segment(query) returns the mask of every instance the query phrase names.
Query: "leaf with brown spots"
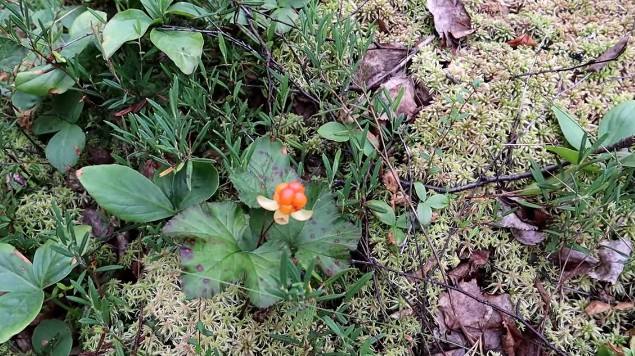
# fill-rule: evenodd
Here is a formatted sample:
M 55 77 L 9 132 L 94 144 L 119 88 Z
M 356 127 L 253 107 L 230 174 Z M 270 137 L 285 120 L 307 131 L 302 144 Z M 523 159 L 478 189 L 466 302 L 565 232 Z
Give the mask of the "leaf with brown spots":
M 471 19 L 464 6 L 460 0 L 427 0 L 427 8 L 433 14 L 435 28 L 440 37 L 442 44 L 455 49 L 458 45 L 458 40 L 474 32 L 471 26 Z

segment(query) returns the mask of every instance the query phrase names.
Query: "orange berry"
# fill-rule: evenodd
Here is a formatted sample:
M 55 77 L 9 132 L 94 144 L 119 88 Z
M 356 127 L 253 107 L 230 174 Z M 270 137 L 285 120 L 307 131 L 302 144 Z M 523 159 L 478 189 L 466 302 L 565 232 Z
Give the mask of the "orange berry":
M 279 193 L 278 200 L 277 200 L 280 205 L 288 205 L 292 204 L 294 197 L 294 191 L 288 187 L 287 188 L 283 190 Z
M 294 205 L 282 205 L 279 207 L 279 211 L 285 214 L 289 214 L 295 211 L 295 208 L 292 206 Z
M 303 192 L 296 192 L 293 199 L 293 205 L 297 210 L 304 208 L 307 202 L 307 198 Z
M 279 183 L 275 188 L 275 193 L 279 193 L 283 190 L 288 186 L 288 183 Z
M 293 189 L 296 192 L 304 192 L 305 190 L 304 185 L 300 182 L 296 180 L 293 181 L 289 183 L 289 187 Z

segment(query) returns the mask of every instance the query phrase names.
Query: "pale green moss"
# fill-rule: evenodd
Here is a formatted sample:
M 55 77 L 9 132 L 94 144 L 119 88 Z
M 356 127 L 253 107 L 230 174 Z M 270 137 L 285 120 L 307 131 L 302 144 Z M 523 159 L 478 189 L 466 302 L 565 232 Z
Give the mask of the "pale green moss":
M 15 219 L 13 223 L 16 228 L 28 238 L 36 238 L 41 234 L 55 229 L 56 223 L 51 207 L 56 204 L 63 212 L 67 212 L 74 218 L 79 217 L 79 209 L 77 205 L 76 197 L 73 191 L 63 186 L 55 186 L 49 189 L 43 188 L 35 192 L 21 196 L 19 204 L 15 213 Z

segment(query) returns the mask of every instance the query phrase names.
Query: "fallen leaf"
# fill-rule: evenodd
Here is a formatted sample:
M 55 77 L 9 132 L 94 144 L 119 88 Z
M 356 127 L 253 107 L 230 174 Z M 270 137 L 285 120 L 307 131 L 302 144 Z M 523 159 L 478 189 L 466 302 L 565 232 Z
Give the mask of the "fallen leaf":
M 506 356 L 538 356 L 542 355 L 542 350 L 539 343 L 535 342 L 534 337 L 530 336 L 527 332 L 523 333 L 517 328 L 514 322 L 507 317 L 504 317 L 503 325 L 504 325 L 506 332 L 502 339 L 502 345 L 503 351 Z
M 113 116 L 117 117 L 121 117 L 126 115 L 130 113 L 135 113 L 139 111 L 146 105 L 148 99 L 144 98 L 138 102 L 131 105 L 121 110 L 114 113 Z
M 620 302 L 615 305 L 614 309 L 620 311 L 627 311 L 633 309 L 635 309 L 635 303 L 633 302 Z
M 399 179 L 398 174 L 391 169 L 390 169 L 386 171 L 385 172 L 382 177 L 382 181 L 387 190 L 391 192 L 391 193 L 395 193 L 399 191 Z
M 610 304 L 595 300 L 588 304 L 585 308 L 585 313 L 590 316 L 606 312 L 612 309 Z
M 511 40 L 506 42 L 509 45 L 513 48 L 516 48 L 520 46 L 524 46 L 533 47 L 537 46 L 537 42 L 529 35 L 527 34 L 523 34 Z
M 408 119 L 412 118 L 418 111 L 418 106 L 415 101 L 415 88 L 413 80 L 403 74 L 401 74 L 393 77 L 380 86 L 380 90 L 383 94 L 387 92 L 391 101 L 395 101 L 399 97 L 401 92 L 403 91 L 399 104 L 395 112 L 397 114 L 403 114 Z M 380 120 L 387 120 L 388 118 L 385 114 L 380 117 Z
M 471 255 L 467 261 L 463 261 L 456 267 L 449 272 L 448 271 L 448 275 L 455 283 L 466 279 L 472 276 L 477 270 L 486 265 L 489 259 L 490 253 L 488 250 L 475 250 Z
M 632 252 L 632 243 L 629 241 L 621 239 L 622 240 L 604 240 L 599 243 L 598 254 L 600 261 L 598 266 L 587 274 L 592 278 L 601 281 L 608 282 L 612 284 L 616 283 L 626 264 Z
M 499 213 L 500 219 L 496 224 L 498 227 L 509 228 L 515 239 L 521 243 L 527 245 L 535 245 L 541 242 L 546 238 L 545 234 L 539 231 L 539 227 L 535 224 L 539 222 L 531 219 L 531 218 L 536 212 L 528 213 L 529 208 L 519 206 L 515 209 L 509 205 L 514 203 L 508 200 L 499 199 L 502 209 L 503 210 Z M 531 209 L 534 210 L 544 210 L 542 209 Z M 519 216 L 524 216 L 524 220 Z M 541 217 L 544 213 L 540 213 Z
M 627 46 L 630 37 L 629 33 L 620 38 L 620 40 L 613 46 L 608 49 L 597 58 L 590 62 L 595 64 L 592 64 L 587 67 L 587 71 L 592 72 L 598 72 L 607 65 L 607 63 L 618 58 L 625 50 Z
M 456 290 L 450 290 L 441 295 L 439 302 L 439 312 L 436 319 L 442 336 L 447 339 L 462 342 L 459 344 L 469 347 L 475 339 L 481 339 L 485 350 L 502 351 L 502 338 L 506 331 L 503 322 L 503 315 L 491 307 Z M 513 309 L 509 294 L 497 295 L 483 294 L 475 279 L 468 282 L 460 282 L 457 287 L 477 298 L 512 313 Z
M 586 274 L 594 268 L 599 262 L 596 258 L 584 252 L 566 247 L 562 247 L 555 256 L 556 263 L 560 266 L 565 273 L 563 275 L 563 280 L 567 280 L 573 277 Z
M 111 235 L 114 229 L 109 220 L 99 211 L 95 209 L 84 209 L 82 216 L 82 223 L 91 226 L 93 236 L 100 238 L 105 238 Z
M 391 44 L 389 45 L 384 45 L 378 48 L 372 48 L 368 50 L 362 59 L 356 76 L 355 82 L 361 87 L 363 82 L 366 86 L 376 82 L 398 65 L 401 61 L 405 59 L 408 54 L 407 50 L 404 46 L 397 44 Z
M 458 40 L 476 31 L 471 28 L 471 19 L 464 6 L 460 0 L 427 0 L 427 7 L 433 16 L 435 28 L 440 37 L 442 44 L 449 47 L 456 48 L 458 44 Z

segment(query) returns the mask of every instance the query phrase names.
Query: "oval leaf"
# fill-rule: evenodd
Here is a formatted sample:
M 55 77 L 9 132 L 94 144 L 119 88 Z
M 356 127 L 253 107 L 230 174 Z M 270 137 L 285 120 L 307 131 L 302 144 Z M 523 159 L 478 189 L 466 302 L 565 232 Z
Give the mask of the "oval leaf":
M 51 165 L 60 171 L 65 172 L 77 163 L 80 155 L 84 148 L 85 142 L 85 134 L 78 125 L 68 124 L 55 134 L 48 143 L 45 150 L 45 154 Z
M 63 356 L 68 356 L 72 348 L 73 342 L 71 331 L 67 324 L 60 320 L 53 319 L 49 320 L 44 320 L 38 324 L 33 333 L 32 338 L 33 351 L 38 355 Z
M 431 196 L 427 199 L 425 203 L 434 209 L 442 209 L 446 207 L 449 203 L 449 199 L 447 195 L 441 194 L 436 194 Z
M 175 173 L 166 175 L 162 177 L 158 176 L 154 179 L 157 184 L 169 198 L 173 204 L 179 211 L 207 200 L 215 193 L 219 183 L 218 173 L 210 159 L 191 159 L 187 164 L 192 169 L 182 169 Z
M 165 218 L 175 214 L 171 203 L 161 189 L 140 173 L 128 167 L 114 164 L 112 165 L 105 165 L 87 166 L 77 171 L 77 175 L 82 185 L 100 206 L 112 214 L 126 221 L 139 222 L 150 222 Z
M 598 129 L 598 136 L 602 137 L 606 134 L 606 139 L 602 142 L 606 146 L 616 143 L 623 139 L 633 135 L 635 135 L 635 100 L 629 100 L 616 106 L 606 113 L 602 120 L 600 121 Z
M 552 110 L 557 119 L 558 123 L 563 134 L 568 143 L 577 150 L 581 148 L 583 136 L 585 135 L 585 131 L 579 124 L 572 114 L 561 108 L 557 106 L 552 106 Z M 591 146 L 587 139 L 586 146 L 587 147 Z
M 49 94 L 60 94 L 65 92 L 75 84 L 74 80 L 63 71 L 54 67 L 51 65 L 46 65 L 42 66 L 36 67 L 28 71 L 18 73 L 15 79 L 15 85 L 17 90 L 24 93 L 39 96 L 45 96 Z
M 126 42 L 138 39 L 142 37 L 152 23 L 152 19 L 142 11 L 137 9 L 130 9 L 118 13 L 107 23 L 103 31 L 103 36 L 102 45 L 104 58 L 108 59 Z
M 193 73 L 197 66 L 202 55 L 203 43 L 203 37 L 201 33 L 184 31 L 161 31 L 154 28 L 150 34 L 150 39 L 155 46 L 167 55 L 184 74 L 188 75 Z
M 321 126 L 318 130 L 318 134 L 325 139 L 337 142 L 345 142 L 349 140 L 351 135 L 351 131 L 344 125 L 338 122 L 332 121 L 334 122 L 329 122 Z
M 395 225 L 396 221 L 395 214 L 393 208 L 386 203 L 382 201 L 378 200 L 371 200 L 367 202 L 366 201 L 366 205 L 381 222 L 387 225 L 391 226 Z

